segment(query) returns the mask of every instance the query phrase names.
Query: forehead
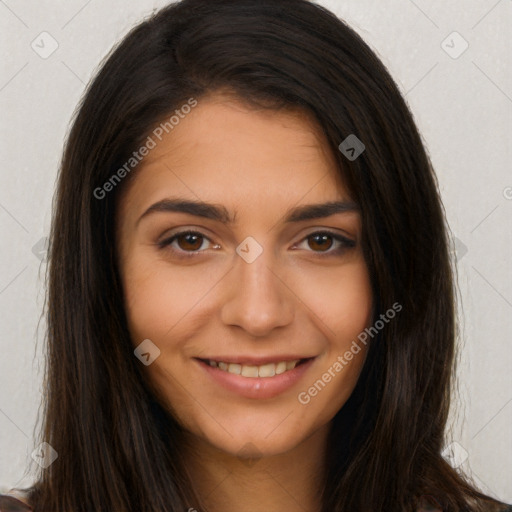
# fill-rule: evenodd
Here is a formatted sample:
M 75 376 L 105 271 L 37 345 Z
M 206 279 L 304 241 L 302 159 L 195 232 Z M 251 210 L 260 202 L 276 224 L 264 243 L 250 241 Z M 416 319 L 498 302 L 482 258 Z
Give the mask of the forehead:
M 284 204 L 298 202 L 305 194 L 310 199 L 320 198 L 331 200 L 348 197 L 337 168 L 337 163 L 323 134 L 321 128 L 311 115 L 303 111 L 258 109 L 244 104 L 232 96 L 215 94 L 199 100 L 197 106 L 179 118 L 179 122 L 161 136 L 161 140 L 153 136 L 156 145 L 140 163 L 124 194 L 132 204 L 156 201 L 170 194 L 223 202 L 240 201 L 257 206 L 278 200 Z

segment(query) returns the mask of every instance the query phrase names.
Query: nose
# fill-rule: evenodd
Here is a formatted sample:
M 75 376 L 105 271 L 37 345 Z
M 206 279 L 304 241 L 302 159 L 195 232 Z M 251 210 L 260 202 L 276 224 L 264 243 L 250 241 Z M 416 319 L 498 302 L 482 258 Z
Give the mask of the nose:
M 225 325 L 239 326 L 252 336 L 257 337 L 263 337 L 269 335 L 274 328 L 288 326 L 294 318 L 294 294 L 286 285 L 282 276 L 274 263 L 270 250 L 264 250 L 257 259 L 249 263 L 237 255 L 235 257 L 234 266 L 229 274 L 227 286 L 228 287 L 227 300 L 223 302 L 221 318 Z

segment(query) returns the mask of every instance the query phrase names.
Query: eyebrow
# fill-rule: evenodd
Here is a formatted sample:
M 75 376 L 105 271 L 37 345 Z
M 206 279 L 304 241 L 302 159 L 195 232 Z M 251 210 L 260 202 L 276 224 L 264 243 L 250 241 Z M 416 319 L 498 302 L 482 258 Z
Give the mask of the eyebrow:
M 237 215 L 231 216 L 227 209 L 223 206 L 196 200 L 174 199 L 168 198 L 157 202 L 150 206 L 137 220 L 137 224 L 145 217 L 152 213 L 159 212 L 176 212 L 185 213 L 221 222 L 227 224 L 235 224 Z M 340 213 L 359 211 L 359 207 L 354 201 L 348 201 L 342 200 L 316 204 L 302 205 L 294 208 L 288 211 L 284 219 L 284 223 L 298 222 L 328 217 Z

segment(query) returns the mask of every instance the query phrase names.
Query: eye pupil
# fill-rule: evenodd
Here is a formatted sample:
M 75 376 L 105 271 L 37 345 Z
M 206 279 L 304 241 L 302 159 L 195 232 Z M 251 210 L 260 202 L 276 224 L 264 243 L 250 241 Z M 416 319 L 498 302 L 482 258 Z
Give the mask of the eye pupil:
M 313 245 L 310 241 L 309 246 L 313 249 L 315 249 L 315 244 L 317 249 L 321 251 L 330 249 L 332 245 L 332 236 L 327 234 L 317 234 L 310 237 L 310 240 L 313 240 Z M 329 241 L 330 243 L 325 244 Z
M 188 250 L 196 250 L 200 248 L 202 244 L 202 237 L 199 235 L 191 233 L 187 233 L 177 237 L 178 243 L 181 249 Z M 184 247 L 181 241 L 185 239 L 185 244 L 192 244 L 194 247 L 187 246 L 189 247 Z

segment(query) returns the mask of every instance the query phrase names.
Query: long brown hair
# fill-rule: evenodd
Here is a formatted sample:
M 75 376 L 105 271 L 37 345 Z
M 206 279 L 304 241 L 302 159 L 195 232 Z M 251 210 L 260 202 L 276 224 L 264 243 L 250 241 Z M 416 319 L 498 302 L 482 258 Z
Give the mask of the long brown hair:
M 41 437 L 59 453 L 57 460 L 41 472 L 28 497 L 37 512 L 88 511 L 142 512 L 183 511 L 192 506 L 193 484 L 186 476 L 179 449 L 182 432 L 176 421 L 147 387 L 128 332 L 114 240 L 114 220 L 120 189 L 136 175 L 136 168 L 106 190 L 104 186 L 143 143 L 156 125 L 186 102 L 222 88 L 230 90 L 248 104 L 271 109 L 298 108 L 311 113 L 322 127 L 347 185 L 362 209 L 364 253 L 372 281 L 376 319 L 396 301 L 404 307 L 401 313 L 380 332 L 372 344 L 355 391 L 333 420 L 322 511 L 415 511 L 422 496 L 432 496 L 446 512 L 485 510 L 482 505 L 495 503 L 478 492 L 441 457 L 449 405 L 455 346 L 454 291 L 447 230 L 434 172 L 408 108 L 384 66 L 358 34 L 324 8 L 304 0 L 185 0 L 165 7 L 138 25 L 114 48 L 87 89 L 74 118 L 61 163 L 50 241 L 47 311 L 48 328 L 44 420 Z M 346 159 L 337 146 L 352 133 L 365 144 L 365 152 L 356 160 Z

